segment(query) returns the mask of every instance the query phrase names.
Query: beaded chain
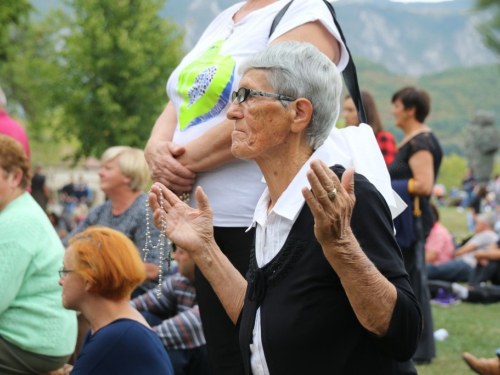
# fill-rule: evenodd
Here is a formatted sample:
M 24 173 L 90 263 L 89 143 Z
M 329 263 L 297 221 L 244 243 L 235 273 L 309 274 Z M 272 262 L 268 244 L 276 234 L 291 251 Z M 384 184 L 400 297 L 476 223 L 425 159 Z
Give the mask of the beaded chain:
M 166 221 L 163 215 L 163 201 L 164 199 L 161 187 L 159 187 L 160 208 L 162 212 L 160 234 L 156 246 L 152 243 L 150 231 L 150 214 L 149 216 L 150 208 L 149 199 L 146 200 L 145 208 L 146 210 L 146 241 L 143 249 L 144 259 L 146 263 L 148 255 L 151 250 L 159 249 L 159 280 L 158 285 L 157 298 L 161 299 L 161 289 L 163 272 L 164 262 L 167 261 L 167 273 L 170 273 L 170 269 L 172 257 L 171 258 L 172 241 L 168 240 L 167 242 L 168 248 L 167 253 L 165 258 L 165 241 Z M 183 202 L 188 203 L 190 199 L 190 193 L 185 192 L 179 197 Z M 151 191 L 150 189 L 148 196 Z
M 149 199 L 146 200 L 145 208 L 146 210 L 146 241 L 143 249 L 144 259 L 146 263 L 148 255 L 151 250 L 159 249 L 159 269 L 157 298 L 161 299 L 161 289 L 163 272 L 164 262 L 166 259 L 167 263 L 167 273 L 170 273 L 171 257 L 171 241 L 168 239 L 167 246 L 167 253 L 165 258 L 165 241 L 166 221 L 163 214 L 163 202 L 164 198 L 161 188 L 159 188 L 159 198 L 160 208 L 162 212 L 161 221 L 160 233 L 157 244 L 153 245 L 151 238 L 150 227 L 150 208 Z M 151 193 L 150 189 L 149 193 Z

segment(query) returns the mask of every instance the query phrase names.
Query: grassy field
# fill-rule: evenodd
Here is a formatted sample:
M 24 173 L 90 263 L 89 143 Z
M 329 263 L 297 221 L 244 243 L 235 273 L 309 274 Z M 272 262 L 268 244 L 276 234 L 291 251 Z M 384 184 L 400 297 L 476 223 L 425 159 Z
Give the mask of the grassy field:
M 477 356 L 490 358 L 495 355 L 495 351 L 500 345 L 500 304 L 487 305 L 463 303 L 458 305 L 447 307 L 433 307 L 434 329 L 445 328 L 449 333 L 449 337 L 441 342 L 436 342 L 437 358 L 429 365 L 418 366 L 419 375 L 464 375 L 473 373 L 461 358 L 462 352 L 467 351 Z M 466 225 L 466 213 L 457 211 L 456 207 L 441 207 L 440 211 L 441 221 L 452 233 L 465 237 L 469 235 Z
M 466 237 L 471 234 L 467 232 L 466 210 L 461 211 L 457 210 L 457 207 L 439 207 L 440 218 L 440 222 L 454 234 L 459 236 Z
M 467 351 L 476 356 L 491 358 L 495 356 L 495 351 L 500 345 L 500 308 L 498 304 L 485 305 L 465 303 L 448 307 L 433 306 L 434 330 L 445 328 L 450 336 L 442 342 L 436 341 L 437 357 L 430 365 L 417 366 L 420 375 L 457 375 L 474 374 L 461 358 L 462 352 Z

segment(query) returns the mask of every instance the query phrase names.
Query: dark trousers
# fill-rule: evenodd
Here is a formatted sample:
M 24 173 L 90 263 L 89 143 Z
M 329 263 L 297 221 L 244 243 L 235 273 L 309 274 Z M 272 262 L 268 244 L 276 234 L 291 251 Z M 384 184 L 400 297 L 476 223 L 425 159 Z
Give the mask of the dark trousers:
M 237 375 L 244 374 L 243 360 L 239 344 L 239 333 L 237 327 L 230 319 L 209 283 L 197 267 L 195 273 L 195 285 L 202 323 L 205 335 L 210 363 L 214 375 Z M 247 228 L 232 228 L 214 227 L 214 237 L 221 250 L 240 273 L 245 277 L 248 270 L 251 248 L 253 244 L 255 229 L 245 232 Z
M 486 266 L 484 266 L 478 263 L 469 281 L 469 285 L 474 286 L 479 286 L 481 283 L 489 281 L 496 285 L 500 285 L 500 261 L 491 261 L 491 259 Z
M 433 333 L 434 331 L 429 291 L 427 285 L 427 278 L 425 264 L 425 255 L 423 246 L 413 246 L 409 248 L 401 248 L 403 255 L 406 271 L 408 272 L 411 285 L 421 308 L 423 319 L 423 328 L 419 345 L 413 357 L 416 360 L 430 360 L 436 356 L 435 345 Z
M 493 303 L 500 302 L 500 286 L 475 286 L 469 287 L 468 298 L 464 301 L 475 303 L 479 303 L 488 304 Z M 437 280 L 428 280 L 430 294 L 431 298 L 435 298 L 439 289 L 444 289 L 449 292 L 452 292 L 452 287 L 450 282 L 443 281 Z
M 166 349 L 174 371 L 174 375 L 210 375 L 212 374 L 208 360 L 206 345 L 200 347 L 189 349 L 180 349 L 176 350 L 170 349 Z M 146 311 L 141 311 L 141 313 L 151 327 L 156 326 L 162 323 L 162 319 L 153 313 Z
M 66 364 L 71 355 L 69 355 L 58 357 L 49 356 L 26 351 L 4 339 L 0 335 L 0 374 L 5 375 L 37 375 L 41 373 L 46 373 L 57 370 Z

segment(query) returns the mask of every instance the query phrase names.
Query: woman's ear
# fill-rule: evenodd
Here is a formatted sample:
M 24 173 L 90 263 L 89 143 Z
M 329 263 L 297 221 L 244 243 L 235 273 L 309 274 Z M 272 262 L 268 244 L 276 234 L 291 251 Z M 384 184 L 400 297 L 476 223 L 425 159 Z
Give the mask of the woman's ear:
M 23 178 L 23 174 L 22 170 L 18 168 L 16 171 L 11 174 L 11 179 L 12 187 L 15 188 L 19 187 Z
M 413 107 L 406 109 L 407 112 L 410 117 L 416 117 L 416 107 Z
M 298 133 L 303 131 L 308 126 L 310 122 L 312 117 L 313 109 L 311 102 L 307 99 L 303 98 L 299 98 L 292 103 L 294 107 L 294 112 L 292 120 L 291 130 Z
M 89 282 L 91 281 L 85 280 L 85 288 L 86 292 L 90 292 L 93 287 L 93 283 Z
M 124 179 L 124 183 L 128 186 L 130 186 L 130 184 L 132 180 L 132 178 L 127 176 L 125 176 Z

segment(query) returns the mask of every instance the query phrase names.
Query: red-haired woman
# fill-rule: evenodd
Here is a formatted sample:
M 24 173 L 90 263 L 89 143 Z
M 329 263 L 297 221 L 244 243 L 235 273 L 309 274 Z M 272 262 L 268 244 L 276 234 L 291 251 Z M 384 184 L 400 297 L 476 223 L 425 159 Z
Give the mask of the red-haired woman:
M 145 280 L 145 269 L 135 246 L 124 234 L 113 229 L 101 227 L 92 227 L 78 234 L 71 239 L 63 261 L 63 266 L 60 270 L 60 284 L 63 288 L 62 296 L 63 306 L 67 309 L 81 311 L 90 324 L 91 329 L 86 334 L 82 348 L 71 375 L 91 374 L 95 375 L 152 373 L 159 374 L 173 374 L 170 360 L 158 337 L 151 329 L 140 313 L 129 304 L 131 292 Z

